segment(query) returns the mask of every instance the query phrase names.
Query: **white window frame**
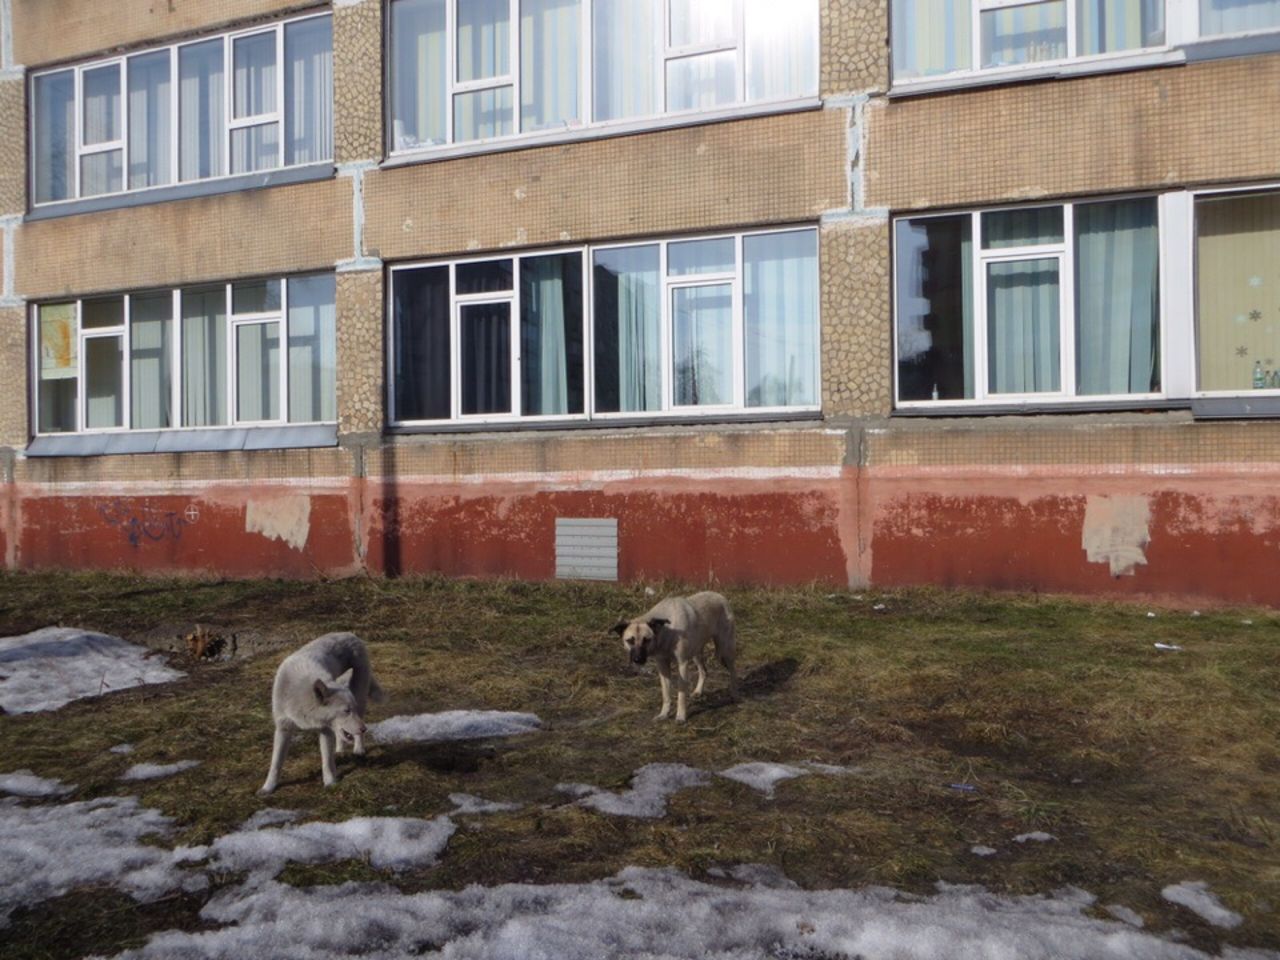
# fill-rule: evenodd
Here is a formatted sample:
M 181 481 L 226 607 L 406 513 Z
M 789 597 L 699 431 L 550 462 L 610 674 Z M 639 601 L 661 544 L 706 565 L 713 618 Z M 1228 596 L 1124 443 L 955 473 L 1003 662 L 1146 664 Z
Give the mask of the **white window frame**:
M 581 246 L 540 249 L 451 260 L 431 260 L 392 265 L 386 293 L 388 332 L 386 343 L 388 424 L 393 427 L 449 427 L 552 423 L 670 420 L 691 420 L 711 416 L 745 420 L 786 415 L 802 416 L 821 412 L 822 359 L 821 342 L 822 316 L 820 296 L 815 302 L 815 386 L 819 397 L 814 405 L 746 407 L 746 378 L 744 242 L 747 238 L 812 231 L 818 241 L 817 258 L 821 262 L 820 235 L 815 224 L 796 224 L 762 230 L 707 234 Z M 513 265 L 512 314 L 512 414 L 503 415 L 460 415 L 460 336 L 458 303 L 493 303 L 506 299 L 502 291 L 456 297 L 456 268 L 463 264 L 554 255 L 579 252 L 583 266 L 583 413 L 526 416 L 521 413 L 520 275 L 518 264 Z M 661 406 L 660 410 L 603 412 L 595 410 L 594 254 L 602 251 L 648 247 L 659 246 L 659 269 Z M 399 418 L 396 408 L 394 275 L 399 272 L 448 265 L 450 286 L 451 414 L 449 419 L 409 420 Z M 675 406 L 674 401 L 673 301 L 676 289 L 706 286 L 721 286 L 732 282 L 733 312 L 733 403 L 713 406 Z M 668 276 L 668 248 L 675 242 L 734 239 L 736 272 Z
M 291 25 L 333 16 L 326 10 L 243 30 L 205 36 L 168 45 L 142 49 L 126 55 L 90 61 L 75 65 L 31 72 L 28 93 L 30 118 L 28 155 L 30 196 L 35 197 L 34 144 L 36 117 L 36 78 L 73 71 L 75 88 L 74 159 L 74 195 L 60 199 L 32 203 L 33 209 L 58 206 L 83 200 L 141 194 L 187 184 L 216 182 L 269 171 L 232 173 L 232 130 L 265 125 L 273 121 L 278 124 L 278 163 L 275 170 L 286 168 L 284 31 Z M 180 135 L 179 50 L 220 40 L 223 53 L 224 114 L 222 126 L 223 173 L 217 176 L 185 180 L 181 179 Z M 169 107 L 171 167 L 169 182 L 138 188 L 129 188 L 129 138 L 128 86 L 129 64 L 136 58 L 165 51 L 169 53 L 171 94 Z M 276 112 L 248 118 L 234 119 L 234 40 L 272 32 L 276 34 Z M 83 73 L 117 64 L 120 73 L 122 129 L 119 141 L 85 147 L 83 143 Z M 83 196 L 80 157 L 118 149 L 122 151 L 122 190 Z M 329 159 L 294 166 L 310 166 L 333 161 Z
M 52 299 L 31 304 L 29 319 L 31 388 L 30 392 L 31 432 L 34 437 L 126 433 L 132 431 L 132 301 L 134 297 L 170 293 L 171 301 L 169 427 L 138 429 L 165 433 L 218 430 L 263 426 L 336 425 L 336 419 L 317 421 L 290 421 L 289 416 L 288 286 L 290 281 L 325 275 L 322 271 L 260 278 L 281 283 L 281 306 L 279 311 L 232 315 L 233 286 L 254 282 L 253 278 L 223 282 L 227 334 L 225 347 L 226 383 L 224 424 L 185 426 L 182 405 L 182 319 L 181 298 L 184 290 L 213 285 L 194 284 L 187 287 L 150 289 L 123 294 L 94 295 L 73 299 Z M 74 431 L 39 431 L 39 320 L 41 307 L 74 302 L 77 330 L 76 417 Z M 238 391 L 236 333 L 238 327 L 270 322 L 280 323 L 280 419 L 265 421 L 238 420 Z M 87 395 L 84 343 L 90 338 L 123 337 L 123 404 L 122 427 L 87 428 Z M 82 322 L 85 301 L 113 299 L 123 298 L 124 321 L 122 325 L 84 330 Z
M 735 18 L 735 36 L 711 43 L 676 47 L 670 43 L 671 0 L 661 0 L 661 16 L 655 17 L 653 48 L 657 53 L 654 97 L 660 109 L 654 114 L 610 120 L 594 120 L 594 0 L 581 0 L 578 118 L 561 129 L 553 127 L 527 131 L 521 130 L 520 0 L 510 0 L 510 73 L 502 77 L 461 83 L 457 80 L 456 9 L 460 0 L 446 0 L 446 141 L 441 144 L 423 144 L 401 147 L 396 144 L 390 82 L 384 106 L 388 158 L 400 158 L 467 153 L 515 141 L 535 143 L 593 134 L 601 136 L 652 128 L 672 119 L 692 123 L 712 117 L 772 112 L 812 105 L 818 101 L 818 88 L 786 99 L 747 101 L 746 94 L 749 68 L 745 26 L 745 5 L 739 2 Z M 672 61 L 727 50 L 737 51 L 734 102 L 709 109 L 668 110 L 667 67 Z M 456 141 L 454 125 L 454 98 L 456 94 L 505 87 L 512 87 L 511 135 Z M 388 43 L 388 77 L 395 75 L 394 43 Z M 821 37 L 812 53 L 816 61 L 820 55 Z M 392 21 L 387 15 L 388 31 Z M 799 0 L 811 4 L 817 0 Z
M 1181 212 L 1168 202 L 1169 195 L 1138 193 L 1067 201 L 995 206 L 966 211 L 901 215 L 893 218 L 893 235 L 896 239 L 897 223 L 969 216 L 971 225 L 973 312 L 973 398 L 906 400 L 900 398 L 899 310 L 899 251 L 895 242 L 892 260 L 892 322 L 894 408 L 901 410 L 945 410 L 981 407 L 1007 407 L 1011 412 L 1025 407 L 1123 405 L 1188 397 L 1187 378 L 1193 358 L 1183 337 L 1175 340 L 1174 331 L 1185 332 L 1185 273 L 1180 250 L 1170 243 L 1169 223 L 1179 218 Z M 1079 395 L 1076 371 L 1076 322 L 1075 207 L 1140 198 L 1157 199 L 1157 238 L 1160 302 L 1160 392 Z M 990 391 L 987 267 L 992 263 L 1029 261 L 1056 258 L 1059 263 L 1059 391 L 1009 394 Z M 982 215 L 995 212 L 1039 209 L 1056 206 L 1063 209 L 1063 236 L 1062 243 L 982 249 Z

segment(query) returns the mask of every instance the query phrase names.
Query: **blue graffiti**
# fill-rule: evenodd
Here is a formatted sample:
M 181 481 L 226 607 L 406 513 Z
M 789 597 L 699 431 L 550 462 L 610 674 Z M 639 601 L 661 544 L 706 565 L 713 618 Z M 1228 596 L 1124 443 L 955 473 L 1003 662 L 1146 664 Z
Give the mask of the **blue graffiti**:
M 135 548 L 146 542 L 157 542 L 167 539 L 180 540 L 188 519 L 173 510 L 161 510 L 147 506 L 134 506 L 119 497 L 97 506 L 99 514 L 105 523 L 121 529 L 129 543 Z

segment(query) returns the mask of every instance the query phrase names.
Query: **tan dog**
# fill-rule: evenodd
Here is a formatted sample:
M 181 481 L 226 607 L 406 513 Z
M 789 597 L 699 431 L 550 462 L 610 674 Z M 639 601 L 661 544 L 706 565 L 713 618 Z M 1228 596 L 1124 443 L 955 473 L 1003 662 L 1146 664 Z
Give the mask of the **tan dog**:
M 730 697 L 736 702 L 738 697 L 735 663 L 735 624 L 733 615 L 726 599 L 715 592 L 701 592 L 685 598 L 675 597 L 664 599 L 641 617 L 630 621 L 622 618 L 612 629 L 620 635 L 633 663 L 642 666 L 651 655 L 655 660 L 662 688 L 662 708 L 656 719 L 666 719 L 670 712 L 670 691 L 674 664 L 677 695 L 676 722 L 686 722 L 689 687 L 688 668 L 691 663 L 697 667 L 698 681 L 691 693 L 695 697 L 702 695 L 706 674 L 704 647 L 709 640 L 714 642 L 717 656 L 730 673 Z

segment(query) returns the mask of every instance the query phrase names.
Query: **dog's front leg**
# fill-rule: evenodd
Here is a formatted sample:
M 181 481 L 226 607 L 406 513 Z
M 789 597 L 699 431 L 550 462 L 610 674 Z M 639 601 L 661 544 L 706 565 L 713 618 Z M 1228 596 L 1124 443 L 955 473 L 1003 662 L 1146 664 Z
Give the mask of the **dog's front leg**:
M 687 703 L 690 686 L 688 677 L 689 665 L 687 661 L 681 660 L 677 664 L 678 675 L 675 680 L 677 691 L 676 723 L 682 723 L 687 721 Z
M 671 680 L 669 663 L 659 659 L 656 664 L 661 686 L 662 698 L 662 707 L 660 712 L 654 720 L 665 720 L 670 714 L 670 694 Z
M 275 730 L 272 757 L 267 778 L 259 793 L 263 795 L 268 795 L 276 789 L 291 737 L 290 731 L 284 727 L 278 725 Z
M 697 670 L 698 678 L 692 693 L 693 697 L 697 698 L 702 696 L 706 677 L 705 656 L 701 655 L 693 661 Z
M 335 758 L 335 736 L 332 730 L 326 728 L 321 730 L 319 734 L 323 781 L 326 787 L 333 786 L 338 781 Z

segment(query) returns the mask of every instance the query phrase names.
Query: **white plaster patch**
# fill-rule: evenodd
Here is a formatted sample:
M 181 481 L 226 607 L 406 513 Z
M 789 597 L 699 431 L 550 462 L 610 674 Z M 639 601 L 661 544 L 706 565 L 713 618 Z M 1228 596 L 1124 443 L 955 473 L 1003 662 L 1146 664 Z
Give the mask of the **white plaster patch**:
M 303 550 L 308 539 L 310 530 L 311 499 L 306 495 L 288 495 L 260 500 L 252 500 L 246 505 L 245 530 L 249 533 L 258 533 L 269 539 L 280 540 L 295 550 Z
M 1111 574 L 1116 577 L 1133 575 L 1136 565 L 1147 565 L 1145 550 L 1150 542 L 1150 499 L 1145 496 L 1124 496 L 1090 495 L 1087 500 L 1082 536 L 1082 547 L 1086 552 L 1089 562 L 1109 564 Z

